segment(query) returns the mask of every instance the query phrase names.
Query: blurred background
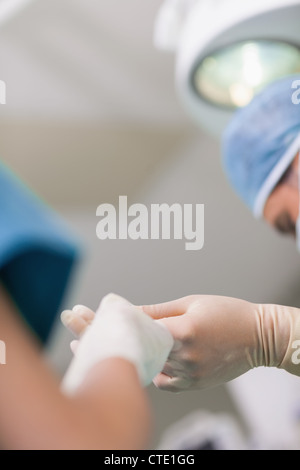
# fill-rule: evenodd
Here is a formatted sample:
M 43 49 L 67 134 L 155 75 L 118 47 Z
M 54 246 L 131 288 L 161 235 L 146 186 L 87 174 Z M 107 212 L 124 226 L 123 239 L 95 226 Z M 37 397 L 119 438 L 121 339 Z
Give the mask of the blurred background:
M 126 297 L 135 304 L 154 303 L 173 299 L 190 294 L 214 294 L 238 297 L 251 301 L 300 306 L 300 264 L 294 243 L 275 234 L 264 223 L 256 222 L 233 192 L 223 175 L 219 142 L 208 136 L 188 118 L 180 103 L 174 85 L 174 57 L 155 51 L 152 40 L 154 19 L 161 1 L 116 0 L 34 0 L 0 27 L 0 78 L 7 84 L 7 104 L 0 107 L 0 156 L 9 166 L 64 218 L 72 231 L 81 240 L 84 256 L 69 296 L 63 307 L 71 307 L 76 303 L 86 304 L 95 310 L 102 296 L 112 291 Z M 285 418 L 277 411 L 288 396 L 294 397 L 299 390 L 298 380 L 282 372 L 258 370 L 250 373 L 230 385 L 207 391 L 173 394 L 149 388 L 155 422 L 155 430 L 150 447 L 160 446 L 169 427 L 191 413 L 201 410 L 231 416 L 246 436 L 254 432 L 273 442 L 286 439 Z M 205 242 L 202 251 L 185 251 L 183 241 L 99 241 L 96 236 L 96 208 L 103 203 L 117 204 L 119 195 L 127 195 L 129 203 L 200 203 L 205 205 Z M 47 353 L 58 373 L 63 374 L 71 358 L 69 347 L 70 336 L 57 324 Z M 278 385 L 271 394 L 268 385 L 273 381 Z M 300 397 L 299 393 L 299 409 L 295 410 L 295 419 L 299 417 Z

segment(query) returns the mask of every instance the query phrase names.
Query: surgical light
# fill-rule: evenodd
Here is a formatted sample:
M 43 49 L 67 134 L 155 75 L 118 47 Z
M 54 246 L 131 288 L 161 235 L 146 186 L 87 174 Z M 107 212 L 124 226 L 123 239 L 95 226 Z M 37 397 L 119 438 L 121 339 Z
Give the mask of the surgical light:
M 165 0 L 156 21 L 155 30 L 155 45 L 161 49 L 174 51 L 176 55 L 176 87 L 180 98 L 187 111 L 201 126 L 214 135 L 219 136 L 231 118 L 234 111 L 250 103 L 254 96 L 274 81 L 287 76 L 300 74 L 300 30 L 299 26 L 300 10 L 300 0 Z
M 300 73 L 300 49 L 293 45 L 278 41 L 270 41 L 246 41 L 222 49 L 206 57 L 200 64 L 196 66 L 193 75 L 193 85 L 197 93 L 205 99 L 215 105 L 233 109 L 247 105 L 257 93 L 261 91 L 264 87 L 272 82 L 285 76 Z

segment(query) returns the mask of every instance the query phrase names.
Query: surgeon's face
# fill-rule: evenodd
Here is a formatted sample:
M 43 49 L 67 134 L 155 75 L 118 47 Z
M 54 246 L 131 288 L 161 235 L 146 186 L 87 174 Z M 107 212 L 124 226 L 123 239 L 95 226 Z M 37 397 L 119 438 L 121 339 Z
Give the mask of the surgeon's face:
M 296 223 L 299 211 L 299 184 L 298 169 L 299 153 L 295 158 L 289 170 L 271 194 L 266 203 L 264 211 L 264 219 L 278 231 L 284 234 L 290 235 L 294 237 L 296 236 Z

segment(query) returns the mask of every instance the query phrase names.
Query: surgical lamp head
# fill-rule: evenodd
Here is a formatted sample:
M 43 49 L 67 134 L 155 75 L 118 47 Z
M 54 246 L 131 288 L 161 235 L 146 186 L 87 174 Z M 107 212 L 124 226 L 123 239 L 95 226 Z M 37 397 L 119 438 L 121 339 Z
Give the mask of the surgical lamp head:
M 300 30 L 299 26 L 300 8 L 300 0 L 165 0 L 156 21 L 155 34 L 155 44 L 162 49 L 172 50 L 176 52 L 176 86 L 181 100 L 190 115 L 210 134 L 220 137 L 236 110 L 247 105 L 267 86 L 280 79 L 300 72 Z

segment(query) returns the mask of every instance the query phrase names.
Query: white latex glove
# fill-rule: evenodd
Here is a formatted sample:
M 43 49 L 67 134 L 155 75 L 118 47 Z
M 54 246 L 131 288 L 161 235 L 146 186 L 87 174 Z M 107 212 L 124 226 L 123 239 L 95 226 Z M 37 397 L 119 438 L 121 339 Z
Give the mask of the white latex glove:
M 166 327 L 153 320 L 143 312 L 141 308 L 134 306 L 121 297 L 114 294 L 108 294 L 102 301 L 93 320 L 91 310 L 90 317 L 91 323 L 86 329 L 76 349 L 76 353 L 63 380 L 62 389 L 67 393 L 74 393 L 84 380 L 87 373 L 99 362 L 105 359 L 113 357 L 124 358 L 135 365 L 142 385 L 146 386 L 150 384 L 155 376 L 161 371 L 173 345 L 173 339 Z M 62 319 L 64 323 L 68 322 L 68 312 L 63 312 Z M 69 316 L 72 317 L 72 311 Z
M 262 366 L 282 368 L 291 373 L 300 376 L 300 310 L 295 308 L 275 305 L 254 304 L 246 301 L 228 297 L 195 295 L 162 304 L 143 307 L 144 311 L 155 319 L 159 319 L 169 330 L 174 338 L 175 344 L 162 372 L 154 380 L 155 385 L 161 389 L 176 392 L 188 389 L 202 389 L 222 384 L 238 377 L 253 368 Z
M 61 320 L 64 326 L 78 339 L 71 341 L 70 345 L 71 351 L 75 354 L 77 348 L 79 343 L 79 338 L 82 337 L 87 328 L 93 321 L 95 317 L 94 311 L 83 305 L 75 305 L 72 310 L 66 310 L 62 312 L 61 316 Z

